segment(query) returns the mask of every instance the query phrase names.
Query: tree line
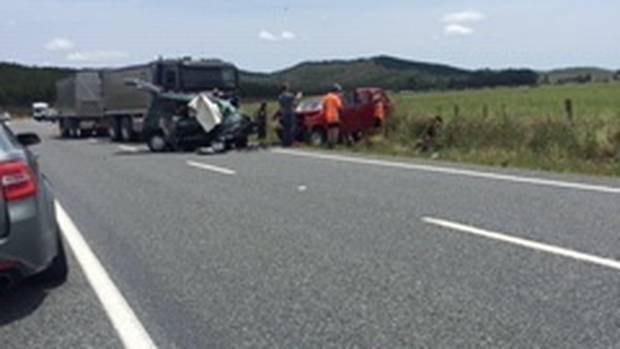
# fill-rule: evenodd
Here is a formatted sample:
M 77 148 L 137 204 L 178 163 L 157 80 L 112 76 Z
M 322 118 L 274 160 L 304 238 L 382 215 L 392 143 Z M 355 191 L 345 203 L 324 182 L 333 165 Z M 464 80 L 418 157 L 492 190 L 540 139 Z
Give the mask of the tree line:
M 523 86 L 534 86 L 545 82 L 545 75 L 540 76 L 538 72 L 529 69 L 483 70 L 470 71 L 460 70 L 426 71 L 420 68 L 414 69 L 394 68 L 390 66 L 380 75 L 375 74 L 369 79 L 364 71 L 353 71 L 345 73 L 348 81 L 340 81 L 345 88 L 349 89 L 360 86 L 374 86 L 395 91 L 407 90 L 418 91 L 467 89 Z M 74 70 L 57 68 L 30 67 L 9 63 L 0 63 L 0 109 L 14 107 L 27 107 L 36 101 L 54 102 L 55 96 L 55 82 L 60 79 L 74 72 Z M 317 70 L 316 73 L 298 72 L 294 68 L 287 71 L 286 76 L 277 73 L 271 74 L 263 74 L 260 78 L 241 72 L 239 93 L 244 98 L 268 98 L 278 95 L 281 82 L 295 80 L 304 86 L 294 86 L 308 94 L 322 94 L 333 82 L 333 77 Z M 587 76 L 576 79 L 583 83 L 592 79 Z M 616 71 L 613 78 L 620 81 L 620 71 Z
M 36 101 L 53 101 L 55 97 L 55 82 L 60 79 L 72 73 L 72 70 L 66 69 L 54 68 L 26 67 L 21 65 L 10 63 L 0 63 L 0 109 L 4 108 L 27 107 Z

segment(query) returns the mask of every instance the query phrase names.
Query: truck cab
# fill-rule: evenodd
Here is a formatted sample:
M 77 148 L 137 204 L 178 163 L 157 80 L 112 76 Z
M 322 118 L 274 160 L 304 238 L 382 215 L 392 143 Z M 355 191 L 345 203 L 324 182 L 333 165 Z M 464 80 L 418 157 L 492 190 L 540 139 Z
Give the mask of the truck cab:
M 157 83 L 165 92 L 176 92 L 195 93 L 209 91 L 215 89 L 228 93 L 234 93 L 238 85 L 238 72 L 235 66 L 218 60 L 192 60 L 187 58 L 182 60 L 161 60 L 156 63 Z

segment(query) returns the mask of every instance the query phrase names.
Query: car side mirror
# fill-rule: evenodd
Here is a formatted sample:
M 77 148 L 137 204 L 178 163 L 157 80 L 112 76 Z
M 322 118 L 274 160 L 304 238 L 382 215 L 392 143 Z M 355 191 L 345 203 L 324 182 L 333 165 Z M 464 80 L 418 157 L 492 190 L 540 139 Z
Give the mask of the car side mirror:
M 39 136 L 35 133 L 21 133 L 16 136 L 17 140 L 21 145 L 26 147 L 34 145 L 41 143 L 41 140 Z

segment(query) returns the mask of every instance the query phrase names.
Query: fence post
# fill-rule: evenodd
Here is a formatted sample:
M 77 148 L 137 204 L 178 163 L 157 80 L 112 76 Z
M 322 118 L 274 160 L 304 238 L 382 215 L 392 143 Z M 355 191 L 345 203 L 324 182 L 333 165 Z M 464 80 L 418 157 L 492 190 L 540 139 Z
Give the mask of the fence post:
M 457 119 L 459 117 L 460 113 L 460 108 L 458 104 L 455 104 L 454 107 L 454 118 Z
M 565 105 L 565 109 L 566 115 L 568 122 L 572 125 L 574 125 L 574 115 L 573 104 L 572 99 L 568 98 L 567 98 L 564 103 Z
M 489 113 L 488 105 L 486 104 L 484 104 L 483 107 L 483 117 L 486 118 L 488 117 Z
M 508 107 L 504 104 L 501 105 L 501 109 L 502 117 L 505 119 L 509 118 L 508 117 L 507 108 Z

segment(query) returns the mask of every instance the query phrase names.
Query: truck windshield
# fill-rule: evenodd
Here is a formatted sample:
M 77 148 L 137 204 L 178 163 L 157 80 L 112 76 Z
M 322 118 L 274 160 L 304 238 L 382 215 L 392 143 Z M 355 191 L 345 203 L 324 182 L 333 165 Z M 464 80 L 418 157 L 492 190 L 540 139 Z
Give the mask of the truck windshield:
M 236 77 L 236 71 L 231 68 L 185 68 L 183 71 L 183 83 L 185 91 L 207 91 L 216 88 L 224 90 L 230 90 L 235 89 L 237 84 Z

